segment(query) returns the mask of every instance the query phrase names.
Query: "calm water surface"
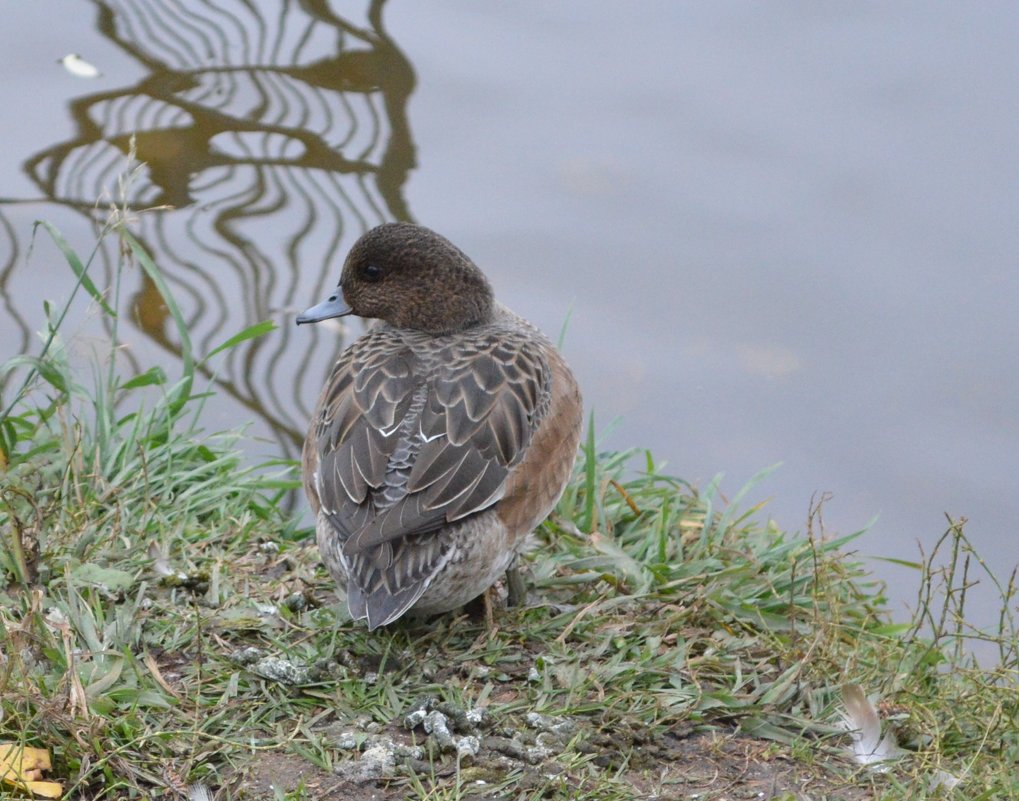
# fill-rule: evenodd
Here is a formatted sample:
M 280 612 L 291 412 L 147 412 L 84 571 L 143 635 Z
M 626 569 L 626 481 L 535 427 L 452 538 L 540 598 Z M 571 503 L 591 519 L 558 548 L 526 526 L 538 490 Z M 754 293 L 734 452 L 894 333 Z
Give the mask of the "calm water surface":
M 611 449 L 647 445 L 673 472 L 702 485 L 720 471 L 731 494 L 765 465 L 784 464 L 756 493 L 783 527 L 802 529 L 812 494 L 832 492 L 824 517 L 830 532 L 849 533 L 879 516 L 859 548 L 869 556 L 914 558 L 945 530 L 945 513 L 969 518 L 967 531 L 986 559 L 1004 575 L 1019 561 L 1019 147 L 1019 5 L 999 4 L 622 3 L 380 3 L 37 0 L 6 4 L 0 52 L 3 129 L 0 156 L 0 353 L 33 351 L 44 298 L 60 303 L 70 291 L 70 274 L 53 247 L 41 239 L 28 253 L 33 219 L 53 220 L 80 251 L 92 244 L 97 198 L 113 194 L 131 133 L 147 166 L 130 189 L 134 207 L 173 205 L 140 217 L 135 230 L 169 276 L 200 354 L 257 320 L 275 319 L 281 328 L 216 363 L 219 396 L 206 422 L 209 428 L 251 422 L 253 455 L 294 454 L 323 376 L 341 343 L 336 330 L 297 330 L 292 317 L 335 283 L 345 250 L 364 229 L 388 219 L 411 219 L 439 229 L 472 255 L 490 276 L 502 300 L 555 335 L 572 308 L 565 349 Z M 154 287 L 133 273 L 122 304 L 133 309 L 126 355 L 140 370 L 158 362 L 172 371 L 180 350 Z M 103 341 L 103 327 L 83 308 L 72 322 L 78 352 Z M 913 597 L 915 574 L 876 561 L 898 604 Z M 103 72 L 95 79 L 76 78 L 55 61 L 74 51 Z M 994 610 L 986 587 L 977 589 L 974 620 L 990 620 Z

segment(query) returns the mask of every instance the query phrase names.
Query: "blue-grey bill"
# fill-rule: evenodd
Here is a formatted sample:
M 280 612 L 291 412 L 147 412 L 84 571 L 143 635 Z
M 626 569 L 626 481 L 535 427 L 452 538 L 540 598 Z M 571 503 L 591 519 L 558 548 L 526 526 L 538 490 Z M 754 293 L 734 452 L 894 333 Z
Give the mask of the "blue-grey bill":
M 309 308 L 296 318 L 297 324 L 314 323 L 324 320 L 351 314 L 353 309 L 344 300 L 341 290 L 337 287 L 332 295 L 324 301 Z

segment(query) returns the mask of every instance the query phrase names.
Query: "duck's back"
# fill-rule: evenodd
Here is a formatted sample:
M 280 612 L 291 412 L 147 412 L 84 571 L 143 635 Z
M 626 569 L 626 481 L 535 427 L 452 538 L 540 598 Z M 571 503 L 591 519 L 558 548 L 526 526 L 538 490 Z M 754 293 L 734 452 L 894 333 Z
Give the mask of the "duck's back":
M 489 559 L 493 550 L 515 554 L 522 539 L 557 501 L 568 478 L 580 436 L 580 396 L 571 372 L 547 338 L 520 318 L 500 307 L 491 322 L 447 335 L 433 335 L 382 324 L 369 331 L 341 355 L 324 390 L 305 447 L 305 487 L 318 514 L 319 543 L 331 572 L 346 587 L 353 616 L 367 616 L 372 627 L 390 621 L 417 602 L 441 573 L 483 544 L 467 540 L 492 539 L 473 559 Z

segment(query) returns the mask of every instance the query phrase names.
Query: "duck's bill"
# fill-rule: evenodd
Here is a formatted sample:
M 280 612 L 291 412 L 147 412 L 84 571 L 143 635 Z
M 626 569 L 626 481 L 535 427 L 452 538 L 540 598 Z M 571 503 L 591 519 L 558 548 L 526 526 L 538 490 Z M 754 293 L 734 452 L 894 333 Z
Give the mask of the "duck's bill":
M 305 310 L 296 320 L 297 324 L 315 323 L 324 320 L 351 314 L 353 309 L 344 300 L 341 290 L 337 287 L 332 295 L 324 301 Z

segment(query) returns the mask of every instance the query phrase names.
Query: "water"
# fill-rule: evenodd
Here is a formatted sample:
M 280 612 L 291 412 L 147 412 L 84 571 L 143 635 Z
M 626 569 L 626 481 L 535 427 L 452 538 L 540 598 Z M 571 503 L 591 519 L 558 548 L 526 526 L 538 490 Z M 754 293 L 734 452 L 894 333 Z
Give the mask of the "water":
M 5 119 L 0 167 L 0 286 L 4 307 L 0 344 L 6 354 L 32 349 L 44 298 L 66 298 L 71 276 L 53 247 L 41 239 L 27 258 L 32 220 L 52 219 L 80 251 L 92 245 L 96 197 L 113 190 L 132 131 L 148 168 L 132 188 L 134 205 L 176 208 L 142 215 L 135 230 L 170 277 L 200 354 L 259 319 L 278 320 L 280 330 L 214 364 L 221 396 L 206 423 L 212 427 L 250 421 L 254 455 L 295 454 L 321 379 L 341 342 L 334 330 L 296 330 L 292 317 L 335 283 L 345 251 L 362 230 L 383 220 L 408 217 L 445 233 L 483 266 L 504 302 L 555 336 L 572 309 L 565 347 L 609 448 L 647 446 L 677 474 L 702 485 L 722 470 L 732 494 L 761 467 L 784 463 L 755 494 L 784 528 L 803 528 L 812 495 L 831 491 L 824 518 L 830 532 L 848 533 L 878 518 L 858 547 L 869 556 L 914 559 L 946 529 L 945 513 L 968 518 L 967 532 L 988 562 L 1004 575 L 1019 561 L 1015 522 L 1019 517 L 1019 225 L 1019 8 L 1013 4 L 613 3 L 498 4 L 469 2 L 312 5 L 219 3 L 36 1 L 5 8 L 0 99 Z M 137 274 L 127 289 L 129 356 L 138 366 L 175 363 L 180 349 L 153 287 Z M 915 573 L 875 560 L 899 606 L 914 596 Z M 55 62 L 73 51 L 104 73 L 94 80 L 77 78 Z M 996 609 L 986 584 L 973 593 L 975 622 L 992 620 Z M 79 350 L 104 335 L 89 313 L 78 313 Z

